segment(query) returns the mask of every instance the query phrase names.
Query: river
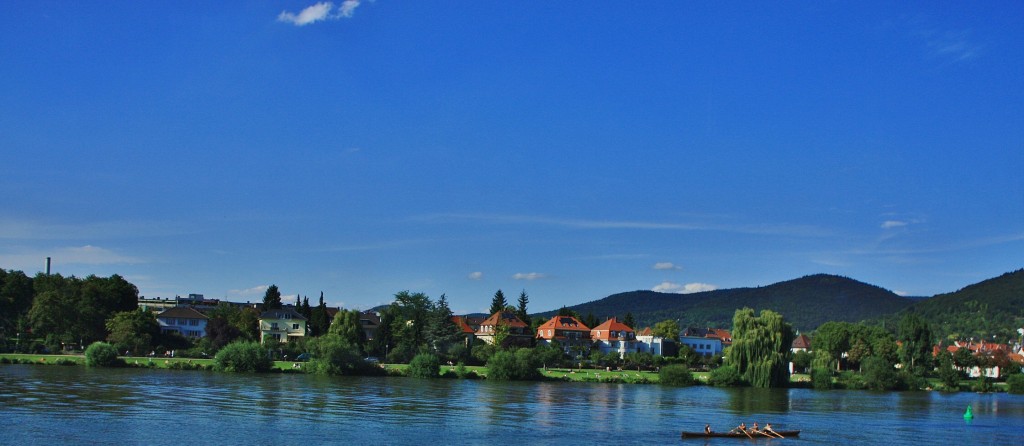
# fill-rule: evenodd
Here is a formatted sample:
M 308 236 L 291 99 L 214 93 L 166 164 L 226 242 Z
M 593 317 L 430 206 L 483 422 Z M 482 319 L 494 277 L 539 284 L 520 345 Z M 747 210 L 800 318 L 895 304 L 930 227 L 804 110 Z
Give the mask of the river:
M 0 374 L 0 445 L 114 444 L 119 445 L 242 444 L 252 445 L 383 444 L 481 445 L 486 444 L 558 445 L 573 444 L 642 445 L 661 444 L 887 444 L 1024 445 L 1024 395 L 922 392 L 882 393 L 859 391 L 815 391 L 807 389 L 724 389 L 704 387 L 674 388 L 651 385 L 564 383 L 516 383 L 398 378 L 318 377 L 295 374 L 244 375 L 208 372 L 134 369 L 94 369 L 78 366 L 1 365 Z M 701 430 L 707 421 L 718 431 L 754 421 L 771 423 L 778 429 L 802 429 L 800 439 L 715 439 L 680 440 L 680 430 Z M 968 423 L 961 417 L 968 404 L 973 407 L 975 419 Z

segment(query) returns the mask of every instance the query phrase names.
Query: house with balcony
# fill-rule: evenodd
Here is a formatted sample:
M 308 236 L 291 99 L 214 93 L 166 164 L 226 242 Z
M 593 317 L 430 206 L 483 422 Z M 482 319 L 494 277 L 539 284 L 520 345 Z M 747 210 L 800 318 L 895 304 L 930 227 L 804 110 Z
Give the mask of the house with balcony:
M 538 344 L 549 345 L 556 344 L 560 346 L 565 353 L 574 357 L 573 351 L 589 351 L 592 343 L 590 336 L 591 329 L 576 318 L 572 316 L 558 316 L 556 315 L 538 327 L 537 332 L 535 337 Z
M 605 354 L 612 353 L 617 353 L 621 359 L 628 353 L 637 352 L 637 340 L 634 330 L 613 317 L 605 322 L 591 329 L 591 338 L 593 342 L 593 347 Z
M 194 339 L 202 338 L 206 336 L 206 326 L 209 318 L 195 309 L 190 307 L 173 307 L 161 311 L 156 317 L 161 333 L 170 333 L 177 334 L 184 337 Z
M 306 336 L 307 330 L 307 319 L 292 308 L 283 308 L 270 310 L 261 313 L 259 318 L 260 338 L 260 342 L 264 343 L 271 339 L 281 343 L 286 343 Z
M 529 327 L 512 312 L 506 311 L 500 311 L 495 313 L 482 322 L 475 335 L 478 338 L 489 344 L 494 344 L 496 340 L 495 338 L 500 329 L 505 330 L 506 337 L 503 343 L 507 345 L 529 346 L 532 338 L 532 334 L 528 332 Z

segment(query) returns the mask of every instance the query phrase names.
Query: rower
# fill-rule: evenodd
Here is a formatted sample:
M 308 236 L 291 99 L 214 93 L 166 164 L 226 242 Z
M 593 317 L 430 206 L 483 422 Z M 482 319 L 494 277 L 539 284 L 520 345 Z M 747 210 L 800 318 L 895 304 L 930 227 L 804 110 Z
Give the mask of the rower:
M 710 434 L 712 433 L 712 429 L 711 429 L 709 424 L 706 424 L 704 430 L 706 434 Z
M 751 431 L 755 433 L 760 432 L 760 430 L 757 422 L 754 422 L 752 427 L 751 430 Z
M 740 422 L 742 423 L 737 427 L 735 428 L 731 431 L 729 432 L 734 432 L 741 431 L 745 433 L 746 431 L 746 427 L 745 423 Z

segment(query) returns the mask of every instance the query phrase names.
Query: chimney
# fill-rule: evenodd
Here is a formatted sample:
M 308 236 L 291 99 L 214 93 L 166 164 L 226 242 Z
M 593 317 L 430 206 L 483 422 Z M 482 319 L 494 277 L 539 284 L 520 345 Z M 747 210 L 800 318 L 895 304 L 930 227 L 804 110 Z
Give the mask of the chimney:
M 51 272 L 51 257 L 46 257 L 45 272 L 47 276 L 49 276 Z

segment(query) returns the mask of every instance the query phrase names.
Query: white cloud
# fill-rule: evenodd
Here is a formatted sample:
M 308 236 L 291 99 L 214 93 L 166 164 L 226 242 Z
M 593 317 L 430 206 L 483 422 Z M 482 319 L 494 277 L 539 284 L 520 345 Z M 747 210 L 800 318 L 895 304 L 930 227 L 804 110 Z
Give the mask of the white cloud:
M 889 229 L 907 226 L 909 223 L 904 221 L 892 220 L 888 220 L 882 223 L 881 228 L 885 229 Z
M 676 265 L 671 262 L 659 262 L 654 264 L 653 268 L 657 270 L 681 270 L 683 267 Z
M 303 26 L 314 23 L 327 20 L 336 20 L 342 18 L 349 18 L 353 16 L 355 10 L 360 4 L 360 0 L 345 0 L 336 10 L 333 2 L 320 2 L 305 8 L 297 14 L 283 10 L 278 16 L 277 21 L 294 24 L 296 26 Z
M 468 276 L 469 279 L 474 280 L 481 280 L 483 276 L 483 273 L 479 271 L 475 271 L 477 272 L 471 272 Z
M 526 280 L 530 281 L 539 279 L 547 277 L 542 273 L 530 272 L 532 273 L 517 273 L 513 275 L 513 279 L 518 280 Z
M 30 251 L 0 253 L 0 268 L 24 271 L 28 273 L 34 271 L 43 271 L 46 257 L 51 257 L 53 270 L 58 272 L 61 265 L 95 265 L 134 264 L 145 263 L 143 259 L 122 254 L 110 249 L 89 245 L 74 247 L 64 247 L 48 249 L 34 248 Z
M 249 297 L 260 296 L 264 295 L 269 287 L 269 285 L 259 285 L 246 289 L 234 289 L 226 291 L 230 295 L 240 297 Z
M 656 292 L 686 294 L 717 290 L 717 286 L 703 283 L 698 283 L 680 284 L 668 281 L 665 281 L 651 289 Z

